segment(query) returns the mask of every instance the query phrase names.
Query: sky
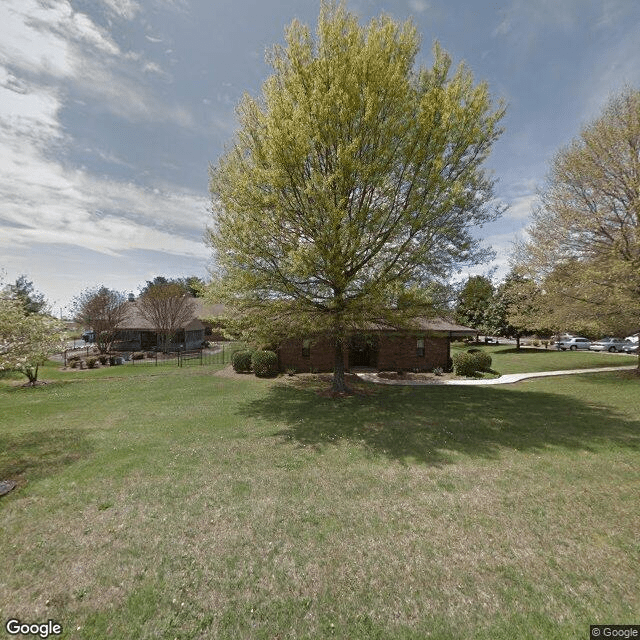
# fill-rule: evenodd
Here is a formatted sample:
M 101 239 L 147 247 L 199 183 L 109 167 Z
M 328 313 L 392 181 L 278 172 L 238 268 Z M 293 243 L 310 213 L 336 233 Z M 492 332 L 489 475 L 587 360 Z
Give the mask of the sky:
M 24 273 L 47 298 L 55 315 L 70 313 L 70 301 L 83 290 L 103 284 L 128 294 L 155 277 L 207 276 L 211 254 L 203 238 L 211 219 L 207 172 L 233 138 L 237 123 L 234 109 L 245 92 L 256 97 L 270 72 L 264 52 L 283 41 L 285 27 L 294 19 L 315 27 L 320 0 L 0 0 L 0 278 L 8 284 Z M 497 181 L 495 197 L 509 208 L 500 220 L 476 232 L 496 253 L 495 260 L 472 271 L 505 275 L 514 240 L 522 237 L 554 153 L 579 134 L 581 127 L 598 116 L 609 99 L 626 86 L 640 88 L 640 1 L 624 0 L 348 0 L 347 7 L 365 23 L 384 12 L 400 22 L 412 17 L 423 42 L 417 63 L 429 67 L 433 42 L 437 40 L 457 64 L 463 60 L 477 81 L 487 81 L 493 100 L 505 100 L 504 132 L 486 164 Z

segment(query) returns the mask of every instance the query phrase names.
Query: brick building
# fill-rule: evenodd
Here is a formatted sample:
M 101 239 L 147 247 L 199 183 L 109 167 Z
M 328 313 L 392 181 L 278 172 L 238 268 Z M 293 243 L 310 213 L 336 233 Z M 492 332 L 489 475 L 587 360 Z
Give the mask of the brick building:
M 441 319 L 421 319 L 416 330 L 404 331 L 388 329 L 374 329 L 352 335 L 343 349 L 344 360 L 346 369 L 358 367 L 374 368 L 378 370 L 407 370 L 430 371 L 437 367 L 448 369 L 450 365 L 450 343 L 452 338 L 476 336 L 478 331 Z M 278 350 L 280 370 L 294 369 L 298 372 L 326 372 L 334 370 L 334 349 L 329 339 L 321 335 L 298 339 L 289 339 L 282 342 Z

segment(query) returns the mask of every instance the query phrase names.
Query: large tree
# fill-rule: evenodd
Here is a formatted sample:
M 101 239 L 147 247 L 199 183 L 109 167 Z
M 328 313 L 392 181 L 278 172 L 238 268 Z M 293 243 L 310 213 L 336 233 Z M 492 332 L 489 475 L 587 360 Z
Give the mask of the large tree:
M 481 275 L 470 276 L 467 280 L 460 288 L 458 293 L 455 311 L 456 320 L 462 324 L 488 333 L 486 318 L 487 312 L 492 302 L 494 294 L 494 287 L 489 277 Z
M 119 329 L 129 316 L 129 307 L 127 299 L 123 293 L 102 286 L 97 288 L 86 290 L 74 300 L 76 321 L 85 327 L 93 330 L 96 344 L 101 353 L 108 353 Z
M 20 301 L 27 313 L 45 313 L 47 304 L 43 294 L 35 290 L 33 282 L 28 280 L 24 274 L 16 279 L 15 284 L 7 286 L 5 290 L 9 296 Z
M 503 281 L 499 284 L 491 301 L 484 315 L 485 325 L 489 332 L 497 335 L 516 339 L 516 348 L 520 349 L 521 336 L 532 333 L 549 334 L 553 332 L 553 326 L 550 322 L 549 311 L 545 294 L 534 280 L 523 275 L 518 269 L 514 268 L 508 273 Z
M 486 84 L 474 85 L 471 73 L 462 65 L 452 72 L 450 58 L 436 43 L 432 68 L 413 68 L 420 41 L 413 23 L 398 24 L 384 16 L 364 27 L 340 4 L 322 2 L 316 34 L 294 20 L 286 32 L 286 47 L 275 47 L 268 58 L 275 73 L 264 83 L 261 98 L 245 97 L 238 109 L 240 125 L 236 139 L 210 173 L 214 221 L 208 237 L 215 254 L 212 295 L 233 307 L 244 325 L 263 335 L 325 333 L 332 337 L 335 354 L 333 391 L 344 391 L 343 343 L 348 333 L 371 321 L 410 326 L 412 318 L 429 313 L 430 299 L 423 294 L 430 283 L 445 279 L 459 266 L 480 263 L 491 253 L 475 240 L 471 228 L 496 218 L 501 211 L 492 206 L 493 182 L 482 167 L 499 130 L 503 107 L 493 108 Z
M 64 348 L 64 336 L 62 324 L 47 315 L 28 311 L 24 305 L 24 300 L 19 297 L 12 297 L 3 293 L 0 297 L 0 370 L 9 370 L 18 371 L 27 377 L 30 385 L 35 385 L 38 378 L 39 367 L 54 353 L 59 352 Z
M 161 338 L 163 351 L 167 350 L 171 340 L 186 323 L 193 318 L 195 306 L 194 298 L 186 292 L 185 288 L 182 284 L 175 282 L 151 284 L 137 302 L 138 310 L 154 327 Z
M 532 276 L 544 283 L 545 292 L 554 302 L 556 312 L 592 325 L 603 332 L 636 332 L 640 326 L 640 91 L 628 89 L 609 101 L 601 116 L 583 128 L 579 136 L 568 146 L 560 150 L 553 161 L 541 198 L 541 206 L 534 213 L 528 241 L 519 248 L 519 260 L 523 268 L 528 268 Z

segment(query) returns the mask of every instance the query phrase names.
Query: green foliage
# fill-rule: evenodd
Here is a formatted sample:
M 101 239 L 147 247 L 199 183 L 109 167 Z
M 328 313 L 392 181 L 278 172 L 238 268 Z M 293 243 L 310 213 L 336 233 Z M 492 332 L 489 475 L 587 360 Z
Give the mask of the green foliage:
M 0 299 L 0 370 L 10 370 L 17 371 L 25 375 L 32 385 L 37 381 L 39 367 L 54 353 L 62 351 L 64 344 L 64 337 L 63 326 L 52 317 L 37 313 L 30 313 L 26 310 L 22 300 L 2 295 Z
M 454 372 L 456 375 L 470 377 L 474 375 L 477 369 L 476 364 L 475 354 L 465 353 L 455 353 L 452 358 L 454 368 Z
M 479 275 L 469 278 L 459 291 L 455 312 L 456 319 L 460 324 L 481 330 L 486 330 L 487 318 L 487 312 L 493 301 L 494 291 L 493 285 L 491 281 L 488 277 Z
M 238 373 L 246 373 L 251 371 L 252 360 L 252 356 L 253 352 L 249 350 L 241 350 L 233 353 L 231 361 L 234 371 Z
M 257 377 L 270 377 L 278 375 L 278 357 L 275 352 L 267 350 L 262 350 L 253 352 L 251 359 L 251 364 L 254 372 Z
M 4 289 L 8 293 L 10 297 L 20 301 L 26 313 L 44 313 L 47 305 L 43 294 L 36 291 L 34 287 L 33 282 L 29 281 L 25 275 L 22 275 L 16 279 L 15 284 L 9 285 Z
M 640 170 L 638 164 L 640 149 L 640 90 L 628 88 L 611 100 L 598 118 L 584 127 L 578 137 L 558 152 L 551 165 L 546 184 L 541 195 L 541 205 L 533 214 L 533 223 L 528 230 L 528 242 L 520 246 L 516 257 L 521 267 L 540 283 L 546 295 L 548 313 L 557 328 L 587 333 L 624 335 L 637 330 L 640 317 Z
M 97 365 L 99 361 L 99 357 L 90 357 L 86 359 L 86 362 L 87 368 L 92 369 L 96 368 Z
M 491 355 L 485 351 L 481 351 L 475 354 L 476 366 L 476 371 L 487 372 L 491 371 L 492 359 Z
M 454 373 L 461 376 L 472 377 L 478 372 L 487 372 L 491 370 L 492 359 L 490 354 L 485 352 L 474 349 L 471 349 L 466 352 L 459 352 L 454 354 L 452 358 L 454 369 Z
M 261 99 L 246 97 L 238 108 L 240 124 L 236 139 L 211 172 L 213 222 L 208 238 L 215 255 L 218 276 L 208 294 L 238 311 L 232 319 L 238 336 L 260 340 L 325 332 L 337 343 L 364 323 L 384 320 L 409 326 L 415 317 L 427 315 L 434 307 L 428 286 L 445 279 L 459 266 L 481 262 L 489 256 L 472 234 L 473 227 L 495 219 L 502 212 L 494 208 L 493 182 L 482 166 L 498 134 L 503 108 L 493 109 L 486 84 L 474 85 L 471 73 L 462 65 L 453 71 L 450 57 L 436 44 L 432 68 L 414 68 L 420 39 L 413 23 L 398 24 L 383 16 L 364 27 L 341 5 L 322 3 L 315 39 L 309 28 L 294 21 L 286 32 L 286 47 L 274 47 L 269 60 L 275 72 L 264 84 Z M 336 349 L 334 387 L 339 386 L 343 367 L 340 349 Z

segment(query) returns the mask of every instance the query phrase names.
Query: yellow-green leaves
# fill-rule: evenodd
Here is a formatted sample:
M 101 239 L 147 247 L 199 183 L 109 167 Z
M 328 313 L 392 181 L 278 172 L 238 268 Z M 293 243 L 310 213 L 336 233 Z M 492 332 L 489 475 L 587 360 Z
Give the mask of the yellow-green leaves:
M 497 134 L 503 108 L 492 109 L 486 85 L 475 86 L 470 72 L 463 66 L 451 75 L 451 60 L 437 44 L 431 70 L 414 68 L 420 40 L 412 22 L 398 24 L 385 15 L 362 27 L 343 4 L 323 2 L 316 32 L 296 22 L 287 29 L 285 47 L 274 47 L 268 57 L 274 71 L 257 98 L 246 97 L 239 108 L 240 129 L 233 145 L 219 161 L 211 176 L 215 223 L 209 237 L 227 300 L 255 314 L 258 322 L 264 322 L 269 307 L 281 318 L 286 305 L 296 310 L 295 323 L 326 327 L 328 317 L 340 315 L 334 326 L 367 321 L 402 307 L 404 316 L 424 314 L 424 297 L 414 293 L 450 272 L 457 264 L 481 261 L 487 254 L 472 238 L 471 227 L 496 217 L 490 206 L 493 184 L 481 167 Z

